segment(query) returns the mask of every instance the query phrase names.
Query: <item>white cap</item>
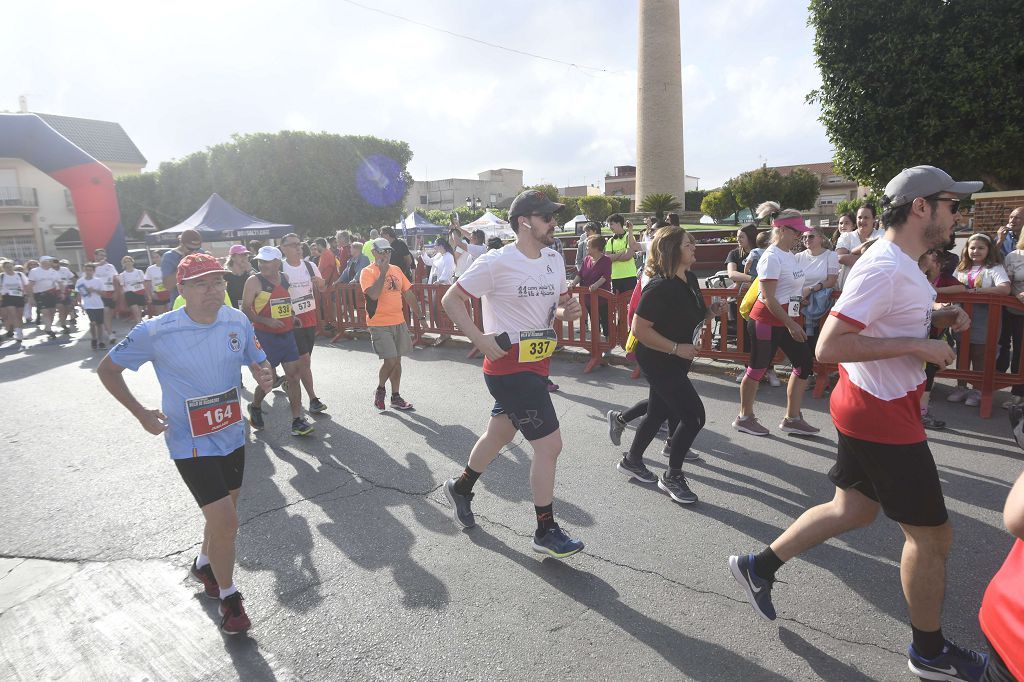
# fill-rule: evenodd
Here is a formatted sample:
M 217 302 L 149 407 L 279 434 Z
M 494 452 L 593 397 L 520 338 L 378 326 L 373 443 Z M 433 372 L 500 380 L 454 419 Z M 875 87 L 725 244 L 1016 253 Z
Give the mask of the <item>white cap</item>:
M 45 255 L 40 257 L 40 262 L 53 261 L 57 260 L 53 257 L 48 255 Z
M 255 258 L 262 261 L 283 260 L 283 256 L 278 248 L 273 246 L 267 245 L 268 246 L 263 246 L 259 249 Z

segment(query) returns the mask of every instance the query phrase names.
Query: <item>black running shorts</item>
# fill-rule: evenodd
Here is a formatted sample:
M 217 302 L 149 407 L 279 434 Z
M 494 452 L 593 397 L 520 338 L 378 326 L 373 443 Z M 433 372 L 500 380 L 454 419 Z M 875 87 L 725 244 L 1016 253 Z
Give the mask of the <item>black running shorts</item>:
M 293 332 L 299 356 L 306 355 L 310 355 L 315 346 L 316 332 L 316 327 L 296 327 Z
M 245 460 L 244 445 L 226 456 L 207 456 L 174 460 L 180 474 L 200 508 L 228 496 L 229 492 L 240 488 L 242 484 Z
M 839 433 L 837 459 L 829 474 L 830 479 L 840 490 L 854 489 L 880 504 L 886 516 L 899 523 L 915 526 L 939 526 L 948 521 L 948 515 L 935 463 L 926 441 L 908 445 L 883 444 L 856 439 Z
M 144 294 L 136 292 L 125 292 L 125 304 L 129 306 L 135 305 L 138 306 L 146 306 L 146 299 Z
M 57 304 L 56 291 L 49 291 L 36 293 L 34 296 L 36 307 L 40 310 L 55 309 Z
M 544 377 L 532 372 L 521 372 L 516 374 L 500 375 L 484 375 L 486 385 L 495 402 L 491 412 L 492 417 L 504 414 L 509 417 L 528 442 L 538 440 L 553 433 L 559 429 L 559 424 Z

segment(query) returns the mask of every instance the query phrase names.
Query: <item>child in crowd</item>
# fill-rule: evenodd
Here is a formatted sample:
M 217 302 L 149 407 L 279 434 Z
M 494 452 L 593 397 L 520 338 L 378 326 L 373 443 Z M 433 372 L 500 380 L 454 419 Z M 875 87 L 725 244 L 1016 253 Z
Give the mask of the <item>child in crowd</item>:
M 960 261 L 954 273 L 957 280 L 966 286 L 966 292 L 972 294 L 1009 294 L 1011 286 L 1008 275 L 1002 264 L 1002 255 L 998 248 L 994 248 L 991 238 L 983 233 L 975 233 L 968 240 L 961 253 Z M 988 326 L 989 309 L 987 305 L 974 304 L 968 312 L 971 318 L 971 326 L 969 335 L 971 369 L 975 371 L 983 370 Z M 960 381 L 958 387 L 946 398 L 950 402 L 963 402 L 970 407 L 980 405 L 981 392 L 977 389 L 967 390 L 965 382 Z M 997 331 L 996 340 L 1000 336 Z
M 923 253 L 919 260 L 919 267 L 933 287 L 937 293 L 962 293 L 966 287 L 955 278 L 942 272 L 943 255 L 941 250 L 933 249 Z M 922 422 L 927 429 L 940 429 L 945 427 L 946 422 L 933 417 L 930 412 L 930 395 L 934 382 L 935 377 L 939 369 L 938 365 L 926 363 L 925 371 L 926 375 L 926 382 L 920 405 Z M 933 327 L 929 330 L 929 338 L 943 338 L 950 346 L 954 346 L 954 340 L 948 329 L 940 331 Z
M 756 248 L 752 249 L 743 262 L 743 270 L 744 274 L 756 274 L 756 269 L 757 263 L 761 255 L 770 244 L 771 229 L 759 232 L 756 238 Z
M 84 265 L 84 274 L 76 283 L 75 288 L 79 295 L 82 306 L 85 310 L 90 322 L 91 349 L 106 348 L 106 344 L 101 339 L 101 334 L 104 318 L 104 304 L 100 294 L 103 289 L 103 281 L 95 276 L 96 264 L 91 262 Z

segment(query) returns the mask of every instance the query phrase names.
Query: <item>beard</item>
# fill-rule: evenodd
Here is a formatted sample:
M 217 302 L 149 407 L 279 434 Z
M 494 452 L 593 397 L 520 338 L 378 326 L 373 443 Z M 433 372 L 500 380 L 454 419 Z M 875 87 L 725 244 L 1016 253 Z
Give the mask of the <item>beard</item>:
M 536 236 L 537 240 L 544 246 L 550 246 L 554 243 L 555 239 L 554 234 L 554 229 L 553 227 L 549 229 L 542 232 Z
M 925 227 L 923 235 L 923 239 L 928 249 L 944 247 L 952 240 L 952 235 L 947 233 L 947 229 L 940 225 L 938 221 L 933 218 Z

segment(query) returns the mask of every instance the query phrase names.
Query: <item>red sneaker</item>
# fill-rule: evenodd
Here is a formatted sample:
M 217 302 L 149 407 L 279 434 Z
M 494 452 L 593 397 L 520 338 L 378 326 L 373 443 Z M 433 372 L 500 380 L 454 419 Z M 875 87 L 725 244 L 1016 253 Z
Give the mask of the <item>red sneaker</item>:
M 397 394 L 392 394 L 390 402 L 392 407 L 396 409 L 403 410 L 412 410 L 414 409 L 413 405 L 405 400 L 401 396 Z
M 243 604 L 243 597 L 238 591 L 221 600 L 219 608 L 219 612 L 222 617 L 220 627 L 223 632 L 230 635 L 234 635 L 246 631 L 251 628 L 251 622 L 246 613 Z
M 194 560 L 189 572 L 192 578 L 204 586 L 204 592 L 205 596 L 213 599 L 219 599 L 219 586 L 213 573 L 211 565 L 207 564 L 201 568 L 197 567 L 196 560 Z
M 386 409 L 385 402 L 385 397 L 386 393 L 384 387 L 380 387 L 375 390 L 374 405 L 377 409 L 382 411 Z

